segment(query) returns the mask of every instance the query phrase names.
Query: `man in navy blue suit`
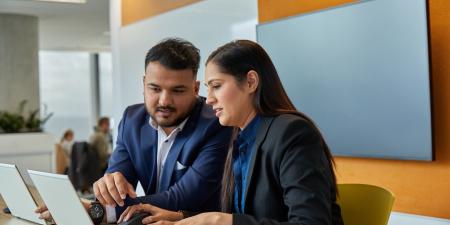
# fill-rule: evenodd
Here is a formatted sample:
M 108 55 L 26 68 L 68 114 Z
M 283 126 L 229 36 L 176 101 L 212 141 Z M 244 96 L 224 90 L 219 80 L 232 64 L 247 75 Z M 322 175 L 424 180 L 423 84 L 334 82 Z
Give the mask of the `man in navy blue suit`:
M 147 203 L 170 210 L 185 210 L 198 212 L 219 210 L 219 201 L 220 183 L 231 134 L 231 128 L 222 127 L 215 116 L 212 108 L 206 105 L 203 97 L 198 96 L 199 83 L 196 79 L 200 58 L 198 49 L 190 43 L 181 39 L 166 39 L 150 49 L 146 55 L 145 64 L 145 74 L 143 79 L 145 104 L 140 104 L 129 106 L 124 113 L 118 129 L 117 145 L 111 156 L 106 174 L 94 184 L 94 193 L 99 202 L 106 206 L 106 212 L 109 222 L 118 218 L 127 206 L 139 203 Z M 139 180 L 147 196 L 136 197 L 135 189 Z

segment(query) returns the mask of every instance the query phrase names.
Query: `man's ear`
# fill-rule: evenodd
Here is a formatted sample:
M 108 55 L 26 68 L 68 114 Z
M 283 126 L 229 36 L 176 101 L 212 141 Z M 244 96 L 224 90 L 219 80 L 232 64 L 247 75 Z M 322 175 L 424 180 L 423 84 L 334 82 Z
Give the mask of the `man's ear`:
M 197 96 L 199 93 L 200 85 L 200 81 L 195 81 L 195 85 L 194 90 Z
M 259 85 L 259 76 L 257 72 L 253 70 L 250 70 L 247 74 L 247 79 L 246 84 L 250 93 L 252 93 L 256 91 Z

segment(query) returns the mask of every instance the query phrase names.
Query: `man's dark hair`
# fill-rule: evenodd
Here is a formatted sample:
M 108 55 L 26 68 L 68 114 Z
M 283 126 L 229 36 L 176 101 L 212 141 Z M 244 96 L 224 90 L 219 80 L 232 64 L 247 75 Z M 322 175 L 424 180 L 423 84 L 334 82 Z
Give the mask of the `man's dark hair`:
M 109 117 L 102 117 L 100 118 L 99 118 L 97 122 L 97 126 L 99 127 L 106 123 L 109 123 L 110 121 Z
M 150 62 L 158 62 L 162 65 L 169 69 L 176 70 L 188 69 L 192 69 L 195 78 L 196 77 L 199 66 L 200 59 L 199 50 L 191 43 L 187 41 L 180 38 L 169 38 L 163 40 L 149 50 L 146 55 L 145 62 L 145 70 Z

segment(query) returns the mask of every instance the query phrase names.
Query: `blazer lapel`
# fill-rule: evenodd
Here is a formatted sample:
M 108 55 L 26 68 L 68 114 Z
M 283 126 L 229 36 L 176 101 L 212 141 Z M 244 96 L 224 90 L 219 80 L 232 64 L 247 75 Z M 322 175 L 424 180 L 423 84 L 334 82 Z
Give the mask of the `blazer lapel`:
M 148 175 L 147 185 L 143 184 L 142 185 L 147 187 L 145 191 L 146 194 L 150 193 L 154 193 L 156 189 L 156 167 L 157 161 L 156 163 L 157 153 L 157 131 L 148 124 L 146 124 L 141 127 L 140 138 L 140 152 L 142 152 L 143 158 L 141 159 L 148 163 L 143 163 L 144 167 L 145 175 Z
M 158 193 L 165 191 L 169 188 L 172 175 L 179 155 L 185 143 L 191 136 L 194 131 L 197 121 L 203 105 L 203 98 L 198 98 L 195 106 L 191 114 L 191 115 L 186 123 L 184 128 L 178 133 L 173 144 L 170 149 L 165 162 L 164 168 L 161 174 L 158 189 Z
M 160 179 L 160 183 L 158 189 L 158 193 L 161 192 L 166 191 L 169 187 L 173 171 L 174 171 L 177 160 L 182 148 L 187 140 L 188 140 L 189 136 L 187 134 L 190 133 L 183 129 L 183 130 L 178 133 L 173 144 L 170 149 L 166 159 L 162 173 Z
M 267 136 L 268 130 L 274 118 L 275 117 L 261 117 L 261 119 L 257 133 L 257 135 L 255 141 L 254 148 L 255 148 L 251 158 L 248 170 L 247 177 L 247 181 L 246 186 L 244 190 L 244 201 L 246 204 L 246 200 L 249 187 L 252 180 L 251 178 L 253 173 L 254 168 L 256 159 L 261 145 Z

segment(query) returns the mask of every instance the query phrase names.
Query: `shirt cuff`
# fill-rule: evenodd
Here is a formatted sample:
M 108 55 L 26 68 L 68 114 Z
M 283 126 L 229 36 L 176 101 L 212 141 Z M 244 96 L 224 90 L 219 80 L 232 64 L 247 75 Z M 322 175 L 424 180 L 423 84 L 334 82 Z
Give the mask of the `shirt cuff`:
M 114 207 L 110 205 L 106 205 L 105 207 L 106 211 L 106 219 L 107 223 L 115 223 L 117 219 L 116 218 L 116 214 L 115 207 Z

